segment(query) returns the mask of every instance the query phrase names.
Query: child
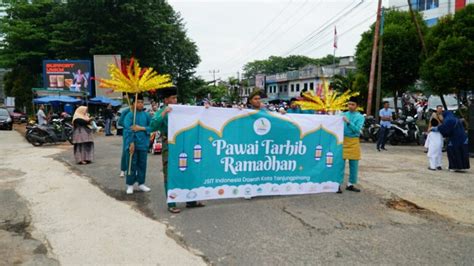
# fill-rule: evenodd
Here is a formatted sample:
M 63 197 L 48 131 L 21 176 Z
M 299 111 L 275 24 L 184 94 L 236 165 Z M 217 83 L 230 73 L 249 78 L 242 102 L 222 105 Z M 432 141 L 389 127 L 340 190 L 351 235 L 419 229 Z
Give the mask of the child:
M 438 132 L 430 131 L 427 137 L 425 144 L 425 148 L 429 149 L 428 150 L 427 155 L 429 159 L 429 164 L 430 164 L 428 168 L 430 170 L 442 170 L 442 155 L 443 139 L 442 134 Z M 438 120 L 437 120 L 433 118 L 430 122 L 432 127 L 437 127 L 439 124 Z

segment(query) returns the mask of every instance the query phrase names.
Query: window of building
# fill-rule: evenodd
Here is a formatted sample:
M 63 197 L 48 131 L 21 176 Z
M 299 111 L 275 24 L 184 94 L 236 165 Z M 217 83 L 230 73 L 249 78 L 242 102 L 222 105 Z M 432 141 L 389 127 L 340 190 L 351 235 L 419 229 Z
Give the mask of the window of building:
M 308 83 L 310 84 L 309 87 L 310 91 L 313 91 L 314 89 L 314 83 L 312 82 Z
M 283 86 L 280 85 L 279 87 L 279 91 L 280 93 L 283 92 Z
M 300 90 L 300 84 L 298 84 L 300 83 L 296 84 L 296 91 L 299 92 Z
M 291 92 L 294 92 L 294 84 L 291 84 Z
M 289 86 L 285 85 L 284 86 L 284 92 L 287 92 L 288 87 L 287 89 L 287 87 Z
M 304 91 L 307 91 L 308 87 L 308 83 L 304 83 Z

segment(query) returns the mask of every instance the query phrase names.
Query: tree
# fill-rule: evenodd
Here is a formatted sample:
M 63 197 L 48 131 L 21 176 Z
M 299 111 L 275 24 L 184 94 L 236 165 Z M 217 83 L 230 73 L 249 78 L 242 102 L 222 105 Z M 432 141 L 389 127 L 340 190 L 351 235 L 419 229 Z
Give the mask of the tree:
M 384 43 L 383 51 L 382 78 L 382 92 L 385 94 L 391 94 L 394 96 L 395 108 L 397 108 L 397 96 L 402 93 L 419 78 L 419 68 L 421 64 L 421 43 L 418 37 L 416 28 L 408 12 L 393 10 L 389 10 L 385 12 L 385 19 L 382 39 Z M 358 44 L 356 50 L 356 62 L 358 70 L 368 78 L 370 71 L 372 44 L 374 33 L 375 25 L 372 25 L 370 30 L 362 34 L 361 40 Z M 423 21 L 421 16 L 417 12 L 416 18 L 420 23 L 422 32 L 426 32 L 427 28 Z
M 15 103 L 20 108 L 25 107 L 31 111 L 31 88 L 39 85 L 41 78 L 42 60 L 49 57 L 51 54 L 49 47 L 50 18 L 46 15 L 52 10 L 55 4 L 49 1 L 35 1 L 30 4 L 25 1 L 11 3 L 11 8 L 6 9 L 7 15 L 0 20 L 0 29 L 3 39 L 0 45 L 0 66 L 11 69 L 11 72 L 5 76 L 5 90 L 11 96 L 16 97 Z
M 469 5 L 452 16 L 448 16 L 440 20 L 431 30 L 426 37 L 427 43 L 428 57 L 421 67 L 421 76 L 424 82 L 431 90 L 440 96 L 445 108 L 447 107 L 442 94 L 455 93 L 459 95 L 461 90 L 473 90 L 474 66 L 474 31 L 471 29 L 474 24 L 474 5 Z
M 199 62 L 196 45 L 188 38 L 181 18 L 165 0 L 136 0 L 124 1 L 112 0 L 108 1 L 102 0 L 97 1 L 87 0 L 70 0 L 64 4 L 59 1 L 47 0 L 38 0 L 34 1 L 12 1 L 7 10 L 7 16 L 0 21 L 0 29 L 4 36 L 1 46 L 0 57 L 0 66 L 11 68 L 13 72 L 20 72 L 17 68 L 22 67 L 21 72 L 34 82 L 33 86 L 41 87 L 42 59 L 92 59 L 94 54 L 120 54 L 124 58 L 136 57 L 142 65 L 152 67 L 162 74 L 170 74 L 180 89 L 179 93 L 187 94 L 184 90 L 194 73 L 194 69 Z M 14 90 L 31 94 L 31 87 L 25 87 Z M 23 82 L 12 82 L 9 84 L 26 84 Z M 26 105 L 21 100 L 19 105 Z M 21 78 L 16 73 L 14 77 Z
M 316 59 L 300 55 L 290 55 L 292 56 L 285 57 L 271 56 L 267 59 L 263 60 L 257 60 L 247 63 L 244 67 L 244 77 L 249 78 L 253 77 L 258 74 L 261 73 L 269 75 L 270 74 L 274 74 L 284 72 L 291 70 L 296 70 L 310 64 L 317 65 L 328 65 L 333 64 L 334 59 L 333 55 L 328 55 L 324 58 Z M 335 58 L 335 63 L 339 62 L 339 58 Z

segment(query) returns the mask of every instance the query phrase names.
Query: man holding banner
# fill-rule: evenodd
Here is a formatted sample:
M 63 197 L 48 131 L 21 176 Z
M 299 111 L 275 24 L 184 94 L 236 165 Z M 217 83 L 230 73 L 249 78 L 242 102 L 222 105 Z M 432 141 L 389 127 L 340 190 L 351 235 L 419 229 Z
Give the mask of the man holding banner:
M 344 124 L 344 133 L 343 156 L 343 160 L 349 160 L 349 181 L 346 189 L 350 191 L 356 192 L 360 192 L 360 190 L 353 185 L 356 185 L 358 181 L 358 171 L 359 161 L 361 157 L 360 146 L 360 131 L 364 123 L 365 119 L 357 110 L 358 105 L 356 97 L 351 97 L 348 103 L 348 111 L 343 114 Z M 337 193 L 343 193 L 340 189 Z
M 159 91 L 163 97 L 164 103 L 163 107 L 155 113 L 150 125 L 151 132 L 160 130 L 163 141 L 162 154 L 162 163 L 164 180 L 165 192 L 168 199 L 167 191 L 168 193 L 168 157 L 169 153 L 168 144 L 168 114 L 173 110 L 167 105 L 173 104 L 177 104 L 177 87 L 173 86 L 172 87 L 160 89 Z M 180 213 L 180 209 L 176 207 L 176 203 L 168 203 L 168 211 L 172 213 Z M 199 202 L 191 201 L 186 203 L 186 207 L 190 208 L 199 207 L 204 207 L 205 205 Z

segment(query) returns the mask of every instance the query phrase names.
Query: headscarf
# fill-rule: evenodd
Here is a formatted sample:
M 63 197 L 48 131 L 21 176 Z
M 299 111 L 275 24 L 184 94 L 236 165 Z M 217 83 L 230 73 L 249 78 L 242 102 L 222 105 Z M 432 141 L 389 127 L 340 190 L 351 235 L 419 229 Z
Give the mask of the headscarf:
M 87 113 L 87 107 L 85 106 L 81 106 L 76 109 L 76 110 L 73 117 L 73 124 L 76 119 L 82 119 L 89 123 L 90 119 L 90 118 L 88 114 Z

